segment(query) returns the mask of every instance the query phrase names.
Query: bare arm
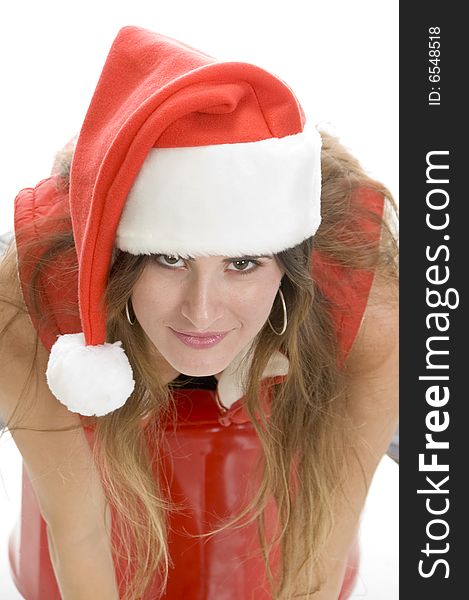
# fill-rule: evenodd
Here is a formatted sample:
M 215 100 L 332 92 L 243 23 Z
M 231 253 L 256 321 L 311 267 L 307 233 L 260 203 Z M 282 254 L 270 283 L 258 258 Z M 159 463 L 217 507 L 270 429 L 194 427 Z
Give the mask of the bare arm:
M 348 358 L 346 366 L 349 394 L 349 411 L 353 424 L 353 437 L 356 454 L 350 453 L 347 466 L 349 473 L 345 492 L 350 501 L 350 506 L 342 505 L 337 508 L 334 532 L 330 540 L 326 558 L 328 579 L 323 589 L 313 597 L 317 600 L 330 600 L 338 597 L 344 576 L 349 549 L 358 531 L 360 517 L 366 498 L 366 487 L 370 485 L 377 466 L 387 450 L 398 422 L 398 304 L 396 291 L 389 290 L 385 284 L 375 277 L 363 321 Z
M 58 526 L 47 529 L 50 556 L 62 598 L 66 600 L 87 600 L 91 598 L 99 598 L 105 600 L 118 600 L 119 597 L 115 578 L 113 561 L 110 549 L 110 539 L 106 531 L 97 531 L 87 537 L 79 539 L 72 539 L 65 525 L 64 527 Z
M 106 501 L 92 455 L 78 415 L 69 411 L 50 392 L 44 377 L 49 354 L 39 341 L 36 367 L 31 383 L 22 397 L 20 409 L 21 420 L 12 424 L 30 429 L 12 430 L 12 436 L 21 454 L 48 529 L 52 561 L 60 589 L 65 600 L 95 597 L 113 599 L 118 597 L 109 539 L 110 519 L 105 520 Z M 7 423 L 17 403 L 22 389 L 26 382 L 34 352 L 36 335 L 29 318 L 25 314 L 0 336 L 0 417 Z M 11 314 L 11 308 L 0 303 L 0 332 Z M 78 426 L 75 430 L 56 432 L 38 430 L 60 428 Z M 95 586 L 91 595 L 90 584 Z

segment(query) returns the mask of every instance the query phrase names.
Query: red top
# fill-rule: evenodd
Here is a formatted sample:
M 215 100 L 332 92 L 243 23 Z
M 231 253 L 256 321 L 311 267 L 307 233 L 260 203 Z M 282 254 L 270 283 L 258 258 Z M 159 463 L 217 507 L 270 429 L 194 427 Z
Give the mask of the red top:
M 211 600 L 238 599 L 268 600 L 272 597 L 266 592 L 263 561 L 255 552 L 259 549 L 255 524 L 202 539 L 187 536 L 208 531 L 221 522 L 215 517 L 232 515 L 241 509 L 240 501 L 254 480 L 253 469 L 261 448 L 257 435 L 246 413 L 242 395 L 226 411 L 219 407 L 216 390 L 185 389 L 173 391 L 178 409 L 177 429 L 166 429 L 165 442 L 168 452 L 164 452 L 164 467 L 173 500 L 184 501 L 184 511 L 169 516 L 169 550 L 175 567 L 170 569 L 167 591 L 164 598 L 171 599 Z M 21 594 L 29 600 L 61 600 L 49 556 L 45 525 L 27 473 L 23 467 L 23 481 L 21 515 L 10 537 L 9 553 L 12 575 Z M 317 251 L 313 251 L 313 275 L 321 289 L 331 302 L 332 312 L 340 342 L 340 365 L 345 359 L 360 327 L 373 277 L 373 272 L 347 269 L 325 262 Z M 15 234 L 19 257 L 23 256 L 23 244 L 31 235 L 40 238 L 51 225 L 46 221 L 41 224 L 36 220 L 42 215 L 53 216 L 67 211 L 67 195 L 55 189 L 55 179 L 51 177 L 40 182 L 36 188 L 23 190 L 15 199 Z M 70 273 L 60 280 L 64 284 L 57 287 L 49 285 L 45 290 L 44 300 L 52 308 L 52 317 L 43 323 L 33 322 L 45 347 L 50 350 L 58 334 L 81 332 L 79 317 L 71 318 L 59 310 L 63 305 L 77 306 L 77 282 Z M 345 577 L 339 600 L 345 600 L 353 587 L 358 567 L 358 548 L 356 542 L 351 548 Z M 375 192 L 360 189 L 360 199 L 381 216 L 383 208 L 383 197 Z M 31 277 L 31 267 L 23 266 L 19 274 L 24 293 Z M 277 383 L 286 376 L 281 369 L 271 371 L 263 381 Z M 155 597 L 158 582 L 156 578 L 152 589 L 145 596 L 145 600 Z M 267 511 L 268 521 L 275 518 L 275 507 L 272 502 Z M 116 564 L 117 582 L 122 583 L 122 564 Z M 368 232 L 379 240 L 379 231 L 368 223 Z M 61 258 L 64 264 L 73 263 L 74 256 Z M 92 443 L 93 429 L 85 428 L 88 439 Z M 113 540 L 117 539 L 113 520 Z M 144 433 L 151 449 L 152 440 Z M 263 405 L 268 411 L 268 401 Z

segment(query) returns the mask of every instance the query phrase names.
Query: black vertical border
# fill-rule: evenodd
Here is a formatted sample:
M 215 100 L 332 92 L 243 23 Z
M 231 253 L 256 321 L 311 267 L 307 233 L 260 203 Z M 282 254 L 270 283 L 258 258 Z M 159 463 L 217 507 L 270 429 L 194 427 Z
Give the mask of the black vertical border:
M 463 109 L 468 77 L 468 25 L 463 16 L 464 3 L 429 1 L 422 4 L 400 2 L 400 194 L 400 407 L 400 595 L 401 599 L 450 600 L 469 597 L 468 585 L 464 579 L 469 572 L 468 543 L 469 434 L 467 408 L 469 397 L 465 376 L 469 371 L 467 288 L 469 273 L 469 191 L 465 180 L 469 172 L 469 152 L 465 143 L 468 119 Z M 439 81 L 429 81 L 430 58 L 432 26 L 440 29 Z M 448 183 L 428 183 L 426 179 L 427 153 L 432 151 L 448 151 L 448 155 L 435 155 L 431 162 L 449 165 L 449 169 L 429 172 L 442 179 L 449 178 Z M 431 424 L 450 422 L 447 427 L 433 435 L 433 439 L 449 443 L 449 448 L 434 450 L 425 449 L 429 418 Z M 427 403 L 426 390 L 433 385 L 448 386 L 449 400 L 437 408 Z M 448 207 L 438 211 L 427 207 L 427 194 L 431 188 L 445 190 L 449 197 Z M 432 336 L 448 336 L 448 340 L 432 340 L 432 349 L 449 351 L 435 357 L 432 362 L 450 366 L 446 369 L 427 369 L 427 341 Z M 440 291 L 442 298 L 448 293 L 448 303 L 459 306 L 431 308 L 427 301 L 427 288 Z M 433 452 L 439 465 L 448 464 L 449 471 L 424 472 L 419 469 L 419 455 L 423 452 L 427 463 L 431 462 Z M 426 321 L 431 312 L 447 313 L 448 331 L 438 331 L 434 320 Z M 449 272 L 448 282 L 440 284 L 428 283 L 427 268 L 438 264 L 440 280 Z M 436 221 L 444 222 L 447 212 L 450 224 L 442 231 L 433 230 L 426 224 L 427 212 Z M 449 381 L 429 381 L 418 378 L 425 375 L 448 375 Z M 438 91 L 441 96 L 439 105 L 429 106 L 430 91 Z M 427 475 L 443 493 L 417 493 L 419 489 L 436 489 L 426 479 Z M 442 202 L 446 194 L 436 191 L 430 198 Z M 440 515 L 428 513 L 427 499 L 432 510 L 448 510 Z M 423 577 L 419 572 L 419 560 L 423 571 L 431 576 Z M 426 257 L 427 247 L 431 256 L 435 257 L 432 262 Z M 435 537 L 442 536 L 440 541 L 428 537 L 428 531 Z M 427 416 L 438 409 L 439 417 Z M 444 520 L 446 524 L 439 522 L 429 523 L 434 519 Z M 428 542 L 431 552 L 423 553 Z

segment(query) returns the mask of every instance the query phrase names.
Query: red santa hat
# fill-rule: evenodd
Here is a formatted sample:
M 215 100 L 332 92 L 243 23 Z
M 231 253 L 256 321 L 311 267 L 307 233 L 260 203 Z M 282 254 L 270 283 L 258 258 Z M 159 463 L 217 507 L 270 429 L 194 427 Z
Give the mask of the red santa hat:
M 238 256 L 280 252 L 314 235 L 320 224 L 321 165 L 321 138 L 318 131 L 307 123 L 304 112 L 292 89 L 279 77 L 255 65 L 242 62 L 222 62 L 175 39 L 130 25 L 119 31 L 106 60 L 77 141 L 70 172 L 70 211 L 79 265 L 78 292 L 82 333 L 60 335 L 51 349 L 46 376 L 50 390 L 69 410 L 85 415 L 104 415 L 123 406 L 135 387 L 132 370 L 121 341 L 106 343 L 106 308 L 102 303 L 115 247 L 133 254 L 176 254 L 182 257 L 212 255 Z

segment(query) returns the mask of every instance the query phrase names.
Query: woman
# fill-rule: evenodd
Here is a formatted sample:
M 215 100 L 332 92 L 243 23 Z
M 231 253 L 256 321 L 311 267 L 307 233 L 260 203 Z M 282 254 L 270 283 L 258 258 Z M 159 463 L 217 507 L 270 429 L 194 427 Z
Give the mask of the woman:
M 348 598 L 357 568 L 356 530 L 369 483 L 397 424 L 397 243 L 385 208 L 397 210 L 388 189 L 366 176 L 357 161 L 334 138 L 307 125 L 303 109 L 285 81 L 251 64 L 221 62 L 176 40 L 135 27 L 125 27 L 113 43 L 79 135 L 57 158 L 52 176 L 19 193 L 15 201 L 15 238 L 2 263 L 1 357 L 0 411 L 22 454 L 25 466 L 21 534 L 46 539 L 47 551 L 23 538 L 10 542 L 12 569 L 18 587 L 27 598 L 92 597 L 107 598 L 291 598 L 298 594 L 324 599 Z M 39 565 L 33 578 L 30 565 Z

